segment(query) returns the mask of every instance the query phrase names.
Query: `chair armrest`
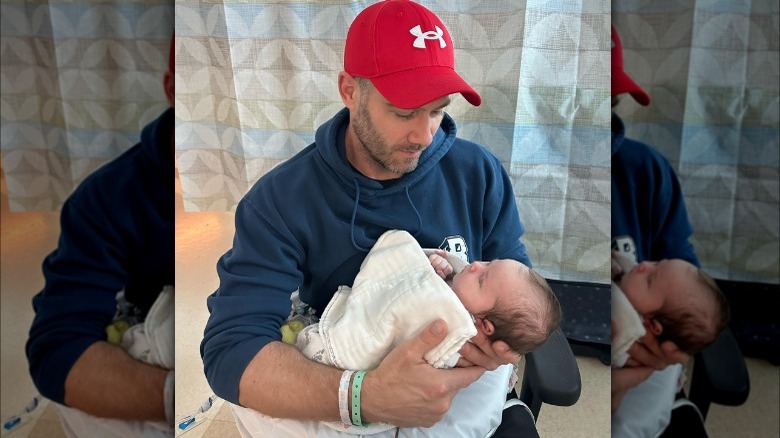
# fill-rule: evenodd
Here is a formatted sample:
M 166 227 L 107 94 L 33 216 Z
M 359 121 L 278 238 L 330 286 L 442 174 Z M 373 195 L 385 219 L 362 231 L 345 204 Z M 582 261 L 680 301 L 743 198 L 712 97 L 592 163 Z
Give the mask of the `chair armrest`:
M 576 360 L 568 343 L 561 329 L 557 329 L 543 345 L 525 356 L 525 365 L 520 395 L 520 399 L 528 405 L 536 419 L 539 412 L 542 403 L 560 406 L 570 406 L 577 402 L 581 392 L 581 379 Z
M 744 358 L 731 331 L 727 328 L 712 344 L 703 351 L 695 355 L 690 394 L 690 400 L 697 405 L 705 418 L 711 401 L 723 405 L 736 406 L 740 405 L 746 401 L 750 388 L 749 377 Z

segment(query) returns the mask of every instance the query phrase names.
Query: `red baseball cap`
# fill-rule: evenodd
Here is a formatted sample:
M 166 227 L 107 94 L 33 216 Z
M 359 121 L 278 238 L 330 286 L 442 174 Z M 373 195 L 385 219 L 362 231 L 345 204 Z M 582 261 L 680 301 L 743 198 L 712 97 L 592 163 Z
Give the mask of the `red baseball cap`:
M 622 44 L 616 29 L 612 25 L 611 32 L 612 39 L 611 52 L 611 95 L 616 96 L 623 93 L 629 93 L 640 105 L 647 106 L 650 102 L 650 98 L 648 94 L 626 74 L 623 68 L 623 61 Z
M 386 0 L 370 6 L 360 12 L 348 30 L 344 56 L 344 69 L 350 75 L 368 78 L 382 95 L 396 107 L 407 109 L 420 107 L 444 96 L 458 92 L 471 104 L 477 106 L 481 104 L 481 97 L 454 69 L 454 49 L 448 30 L 436 15 L 424 7 L 409 0 Z

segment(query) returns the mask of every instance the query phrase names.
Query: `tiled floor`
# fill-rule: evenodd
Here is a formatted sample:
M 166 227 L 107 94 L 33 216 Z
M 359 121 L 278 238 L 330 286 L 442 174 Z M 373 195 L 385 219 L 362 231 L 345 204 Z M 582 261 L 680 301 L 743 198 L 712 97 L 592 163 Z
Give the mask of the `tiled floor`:
M 40 264 L 44 256 L 55 247 L 59 228 L 57 213 L 9 213 L 4 181 L 0 179 L 2 194 L 2 291 L 0 305 L 2 313 L 2 403 L 0 411 L 3 417 L 22 408 L 36 393 L 28 374 L 24 350 L 24 344 L 33 314 L 29 299 L 43 286 Z M 177 418 L 193 412 L 211 393 L 204 376 L 198 348 L 208 314 L 204 300 L 217 286 L 215 264 L 219 256 L 230 247 L 233 233 L 233 215 L 229 213 L 183 213 L 180 202 L 177 214 L 177 259 L 176 360 Z M 708 417 L 707 425 L 713 438 L 738 436 L 742 438 L 780 437 L 780 368 L 759 360 L 747 359 L 751 380 L 751 395 L 746 404 L 737 408 L 713 406 Z M 593 358 L 578 358 L 584 387 L 580 401 L 572 407 L 543 406 L 537 426 L 542 437 L 603 437 L 609 435 L 609 369 Z M 206 421 L 185 434 L 185 438 L 229 438 L 238 436 L 229 406 L 220 401 L 205 415 Z M 35 421 L 14 432 L 10 437 L 63 437 L 53 404 L 45 404 Z

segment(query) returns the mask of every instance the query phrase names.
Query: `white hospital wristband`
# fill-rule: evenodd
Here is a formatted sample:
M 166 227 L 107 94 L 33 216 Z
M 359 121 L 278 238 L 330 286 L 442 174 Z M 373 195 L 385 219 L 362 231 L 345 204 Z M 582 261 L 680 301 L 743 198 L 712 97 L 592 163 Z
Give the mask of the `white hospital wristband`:
M 338 397 L 339 403 L 339 411 L 342 423 L 346 426 L 351 426 L 352 424 L 349 408 L 349 388 L 352 376 L 356 371 L 345 370 L 342 374 L 339 385 Z

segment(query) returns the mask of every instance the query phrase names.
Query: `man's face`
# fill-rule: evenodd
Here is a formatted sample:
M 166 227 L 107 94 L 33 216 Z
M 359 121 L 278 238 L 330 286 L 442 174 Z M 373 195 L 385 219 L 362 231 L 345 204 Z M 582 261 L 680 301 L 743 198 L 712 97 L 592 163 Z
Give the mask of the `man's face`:
M 658 262 L 643 262 L 638 264 L 630 271 L 624 275 L 620 282 L 620 286 L 633 307 L 643 316 L 652 317 L 664 308 L 674 308 L 686 305 L 685 295 L 690 294 L 693 289 L 697 287 L 697 267 L 688 262 L 678 259 L 671 259 Z
M 450 103 L 449 97 L 445 96 L 419 108 L 411 109 L 403 109 L 393 106 L 373 86 L 368 85 L 360 87 L 360 99 L 356 110 L 351 113 L 351 124 L 357 138 L 356 153 L 359 163 L 351 163 L 367 176 L 376 179 L 393 179 L 413 171 L 417 166 L 423 150 L 431 144 L 433 138 L 441 123 L 444 113 L 443 109 Z

